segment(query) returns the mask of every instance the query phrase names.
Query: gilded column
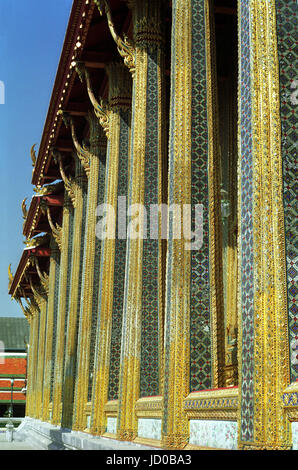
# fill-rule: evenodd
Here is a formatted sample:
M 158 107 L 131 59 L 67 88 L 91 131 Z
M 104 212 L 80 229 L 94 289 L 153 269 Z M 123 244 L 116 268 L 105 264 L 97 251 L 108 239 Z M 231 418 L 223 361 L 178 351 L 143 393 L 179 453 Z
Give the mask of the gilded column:
M 58 295 L 59 269 L 60 265 L 60 250 L 56 241 L 52 235 L 50 245 L 51 253 L 50 257 L 49 280 L 48 309 L 47 310 L 46 336 L 45 349 L 44 378 L 43 399 L 42 420 L 47 422 L 50 418 L 49 407 L 52 398 L 51 394 L 52 388 L 52 373 L 55 360 L 56 333 L 57 319 Z
M 35 392 L 34 394 L 35 406 L 35 410 L 34 417 L 38 419 L 42 419 L 43 391 L 44 366 L 45 350 L 46 329 L 47 307 L 48 306 L 47 299 L 47 290 L 43 290 L 43 287 L 46 287 L 46 285 L 41 288 L 32 286 L 34 290 L 34 295 L 39 306 L 40 312 L 39 317 L 38 342 L 36 354 L 37 363 L 36 364 Z
M 69 310 L 67 320 L 67 328 L 66 337 L 63 385 L 62 416 L 61 421 L 62 425 L 71 428 L 73 416 L 75 379 L 76 375 L 78 333 L 81 298 L 82 276 L 83 269 L 84 249 L 84 242 L 86 218 L 87 188 L 87 177 L 83 165 L 77 155 L 78 154 L 74 154 L 75 162 L 75 175 L 74 196 L 75 202 L 74 221 L 72 245 L 72 258 L 70 288 L 70 293 Z
M 75 186 L 69 182 L 63 172 L 62 161 L 62 155 L 56 154 L 65 182 L 65 189 L 63 213 L 63 218 L 61 238 L 61 250 L 58 307 L 56 353 L 54 366 L 53 391 L 53 410 L 52 423 L 57 425 L 61 423 L 61 416 L 63 389 L 64 365 L 65 343 L 70 295 L 70 287 L 72 256 L 73 225 L 74 219 L 75 191 Z
M 27 380 L 26 389 L 27 387 L 26 394 L 26 407 L 25 416 L 30 416 L 31 414 L 31 394 L 32 386 L 33 358 L 33 351 L 34 331 L 34 327 L 33 329 L 34 322 L 33 315 L 31 315 L 29 322 L 30 333 L 29 334 L 29 346 L 27 354 Z
M 163 22 L 163 2 L 143 0 L 129 3 L 132 9 L 134 36 L 134 55 L 132 109 L 131 142 L 129 169 L 128 207 L 130 218 L 127 233 L 127 245 L 122 337 L 119 389 L 119 399 L 117 433 L 120 439 L 133 440 L 137 435 L 137 418 L 135 412 L 136 401 L 141 397 L 161 394 L 162 358 L 163 298 L 162 263 L 162 252 L 160 234 L 159 217 L 156 221 L 157 227 L 155 237 L 150 235 L 146 211 L 157 205 L 162 203 L 163 169 L 166 153 L 165 98 L 165 76 Z
M 96 326 L 98 314 L 98 299 L 100 287 L 99 282 L 100 241 L 96 237 L 97 208 L 103 201 L 104 173 L 106 149 L 106 137 L 93 111 L 88 114 L 89 130 L 89 136 L 90 148 L 89 152 L 90 160 L 90 175 L 88 181 L 88 193 L 86 230 L 84 254 L 82 298 L 80 316 L 78 355 L 78 363 L 76 385 L 75 399 L 76 405 L 74 419 L 73 428 L 83 430 L 87 427 L 87 422 L 85 408 L 90 398 L 90 381 L 92 383 L 94 355 L 94 342 L 96 334 Z
M 297 327 L 298 323 L 296 301 L 297 296 L 298 250 L 298 235 L 296 227 L 297 213 L 297 206 L 296 201 L 297 195 L 296 184 L 297 180 L 295 154 L 294 150 L 297 143 L 297 118 L 298 90 L 297 71 L 294 65 L 296 57 L 295 48 L 297 32 L 294 18 L 297 13 L 297 2 L 293 0 L 286 2 L 276 0 L 276 27 L 279 68 L 279 81 L 281 128 L 281 148 L 283 164 L 283 189 L 285 236 L 286 240 L 285 252 L 287 279 L 288 315 L 288 321 L 290 348 L 290 362 L 291 382 L 298 381 L 298 348 Z
M 40 310 L 38 309 L 33 317 L 33 338 L 31 355 L 32 361 L 32 368 L 30 374 L 30 383 L 31 381 L 30 390 L 30 417 L 36 417 L 36 377 L 37 373 L 38 353 L 39 326 Z
M 276 2 L 271 0 L 258 2 L 241 2 L 239 18 L 240 50 L 241 63 L 240 78 L 240 152 L 241 159 L 239 177 L 240 196 L 239 205 L 240 227 L 240 271 L 242 275 L 240 297 L 240 318 L 239 323 L 241 351 L 239 355 L 240 368 L 241 407 L 239 421 L 239 449 L 291 449 L 290 428 L 282 406 L 282 393 L 290 382 L 285 252 L 285 238 L 282 177 L 281 126 L 279 91 L 279 67 L 277 51 L 276 22 Z
M 33 406 L 33 392 L 34 370 L 34 357 L 36 337 L 36 327 L 37 323 L 35 319 L 38 315 L 38 309 L 37 305 L 33 305 L 31 302 L 30 316 L 29 314 L 28 319 L 30 325 L 30 329 L 29 348 L 27 360 L 27 383 L 26 388 L 27 386 L 26 397 L 26 416 L 33 416 L 32 408 Z
M 96 342 L 95 375 L 94 380 L 92 418 L 92 431 L 99 434 L 103 434 L 106 427 L 104 411 L 105 403 L 110 399 L 118 399 L 118 385 L 119 377 L 122 315 L 125 266 L 126 242 L 126 235 L 119 239 L 119 219 L 117 214 L 118 206 L 118 196 L 127 197 L 128 168 L 131 92 L 131 76 L 123 64 L 114 63 L 107 66 L 107 71 L 109 79 L 109 90 L 108 139 L 106 181 L 106 189 L 104 202 L 113 209 L 112 221 L 113 226 L 107 238 L 103 238 L 101 242 L 101 272 L 99 304 L 98 333 Z
M 168 203 L 170 207 L 176 205 L 180 213 L 169 211 L 168 226 L 167 281 L 165 303 L 165 334 L 164 403 L 162 433 L 162 443 L 167 448 L 183 448 L 188 442 L 188 424 L 183 408 L 183 401 L 190 392 L 221 386 L 222 382 L 221 368 L 224 360 L 224 335 L 223 320 L 220 229 L 219 162 L 214 43 L 212 10 L 212 2 L 201 0 L 173 1 L 170 123 Z M 191 225 L 184 211 L 184 205 L 191 205 Z M 193 233 L 188 235 L 190 225 Z

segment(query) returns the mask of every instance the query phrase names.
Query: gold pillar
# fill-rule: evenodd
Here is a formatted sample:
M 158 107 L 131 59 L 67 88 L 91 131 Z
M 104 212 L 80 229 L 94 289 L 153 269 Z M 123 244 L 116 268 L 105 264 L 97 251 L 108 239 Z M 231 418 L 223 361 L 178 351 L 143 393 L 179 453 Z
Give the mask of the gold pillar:
M 283 409 L 282 394 L 290 382 L 289 359 L 285 253 L 285 236 L 284 229 L 280 107 L 279 84 L 279 67 L 277 51 L 275 0 L 254 0 L 250 2 L 251 78 L 252 123 L 253 199 L 252 217 L 253 225 L 253 251 L 254 301 L 253 332 L 249 338 L 245 337 L 243 343 L 249 339 L 252 343 L 253 367 L 252 387 L 253 393 L 250 405 L 251 434 L 249 440 L 244 440 L 247 418 L 242 409 L 239 426 L 239 448 L 244 449 L 248 448 L 261 449 L 291 449 L 290 426 Z M 245 357 L 240 357 L 240 388 L 246 380 Z
M 52 368 L 56 358 L 52 356 L 54 336 L 54 328 L 56 328 L 55 319 L 55 309 L 56 297 L 57 281 L 56 283 L 57 276 L 57 272 L 59 269 L 60 251 L 58 246 L 52 235 L 52 237 L 50 244 L 51 252 L 50 258 L 49 279 L 49 287 L 48 302 L 46 326 L 45 356 L 44 369 L 44 378 L 43 399 L 42 420 L 47 422 L 50 418 L 49 413 L 49 408 L 51 397 L 51 386 Z
M 94 281 L 96 277 L 95 269 L 97 252 L 96 254 L 96 209 L 101 197 L 99 193 L 101 185 L 98 180 L 103 177 L 100 167 L 103 164 L 101 160 L 106 152 L 106 138 L 102 129 L 99 125 L 97 118 L 93 111 L 88 114 L 90 150 L 89 152 L 90 164 L 90 171 L 88 181 L 88 194 L 85 245 L 83 275 L 82 302 L 81 306 L 78 351 L 78 362 L 75 397 L 76 407 L 74 418 L 73 429 L 85 430 L 87 424 L 85 410 L 88 400 L 88 389 L 90 374 L 94 372 L 90 368 L 90 358 L 91 336 L 96 333 L 92 331 L 92 322 L 94 315 L 97 316 L 97 303 L 94 299 L 98 297 L 95 290 L 99 289 L 99 286 L 95 286 Z
M 73 205 L 75 203 L 74 186 L 69 185 L 69 181 L 65 180 L 68 184 L 69 191 L 65 190 L 64 198 L 63 217 L 61 240 L 60 278 L 59 283 L 59 299 L 57 325 L 57 340 L 54 376 L 53 403 L 53 410 L 52 423 L 56 425 L 61 424 L 62 393 L 63 389 L 64 359 L 65 349 L 65 336 L 68 304 L 69 298 L 69 286 L 71 274 L 71 266 L 73 226 L 73 216 L 74 212 Z M 60 167 L 62 163 L 62 155 L 57 155 Z M 65 179 L 62 167 L 60 168 Z
M 114 290 L 114 277 L 118 272 L 114 273 L 115 257 L 118 253 L 115 251 L 116 225 L 119 169 L 121 164 L 120 159 L 128 159 L 128 153 L 124 155 L 120 145 L 125 146 L 120 140 L 121 127 L 126 126 L 123 137 L 129 138 L 129 123 L 123 121 L 130 115 L 126 112 L 130 109 L 131 101 L 131 77 L 125 66 L 117 63 L 107 66 L 109 82 L 108 146 L 107 159 L 105 203 L 113 207 L 115 216 L 113 232 L 108 237 L 102 241 L 101 258 L 101 291 L 99 307 L 99 325 L 97 343 L 97 352 L 95 372 L 95 385 L 93 399 L 92 431 L 103 435 L 106 427 L 104 407 L 108 399 L 110 360 Z
M 189 369 L 190 353 L 189 346 L 190 274 L 189 269 L 191 252 L 184 249 L 185 239 L 172 239 L 170 234 L 168 245 L 168 258 L 167 265 L 171 272 L 167 274 L 166 308 L 165 315 L 165 381 L 162 443 L 166 447 L 179 447 L 186 444 L 188 436 L 187 420 L 183 410 L 183 400 L 189 392 Z M 173 22 L 175 57 L 172 57 L 172 73 L 175 81 L 175 85 L 172 91 L 170 133 L 170 148 L 174 154 L 170 156 L 169 165 L 169 204 L 174 202 L 179 205 L 191 203 L 190 189 L 189 185 L 191 170 L 191 56 L 191 0 L 183 0 L 176 3 Z M 171 235 L 176 220 L 172 217 L 169 221 L 169 232 Z
M 34 409 L 34 417 L 38 419 L 42 419 L 43 386 L 44 370 L 44 363 L 45 343 L 47 308 L 47 293 L 43 292 L 39 287 L 33 287 L 34 291 L 34 295 L 39 306 L 40 313 L 39 317 L 38 340 L 36 346 L 36 371 L 34 393 L 34 398 L 35 402 Z
M 32 356 L 32 368 L 30 380 L 31 381 L 30 392 L 30 417 L 36 417 L 36 386 L 37 374 L 38 352 L 38 346 L 39 330 L 40 310 L 38 309 L 33 317 L 33 333 Z
M 149 209 L 152 204 L 159 204 L 163 202 L 162 197 L 163 177 L 162 170 L 165 160 L 166 144 L 165 109 L 164 105 L 165 91 L 164 40 L 163 33 L 162 2 L 154 0 L 131 1 L 134 33 L 134 53 L 131 138 L 130 173 L 128 206 L 139 205 L 137 238 L 132 238 L 128 227 L 127 253 L 124 298 L 122 347 L 121 354 L 117 432 L 119 439 L 132 440 L 137 436 L 138 422 L 134 406 L 141 395 L 160 395 L 162 378 L 162 349 L 161 345 L 163 322 L 162 249 L 160 240 L 151 240 L 148 229 L 148 239 L 144 241 L 143 220 L 147 222 L 141 208 Z M 148 321 L 158 325 L 150 341 L 157 350 L 156 355 L 159 359 L 153 365 L 154 359 L 145 366 L 145 362 L 151 356 L 146 355 L 148 339 L 142 324 Z M 158 378 L 153 382 L 148 372 L 150 366 Z M 150 268 L 150 242 L 155 254 Z M 149 289 L 148 275 L 154 286 Z M 157 304 L 152 308 L 151 300 Z M 148 302 L 148 297 L 155 297 Z
M 25 416 L 32 416 L 33 391 L 34 355 L 35 347 L 34 349 L 34 344 L 36 340 L 36 322 L 35 318 L 38 317 L 38 310 L 37 305 L 35 306 L 31 305 L 30 313 L 32 314 L 27 317 L 29 322 L 30 327 L 29 348 L 27 359 L 27 381 L 26 388 L 27 386 L 26 397 L 26 411 Z
M 74 154 L 76 169 L 74 190 L 75 196 L 74 227 L 72 245 L 71 287 L 70 288 L 70 302 L 67 323 L 67 334 L 65 350 L 65 356 L 63 394 L 62 421 L 61 425 L 71 428 L 72 426 L 74 399 L 74 392 L 76 368 L 77 356 L 77 342 L 80 306 L 84 242 L 87 182 L 87 178 L 83 166 L 76 153 Z

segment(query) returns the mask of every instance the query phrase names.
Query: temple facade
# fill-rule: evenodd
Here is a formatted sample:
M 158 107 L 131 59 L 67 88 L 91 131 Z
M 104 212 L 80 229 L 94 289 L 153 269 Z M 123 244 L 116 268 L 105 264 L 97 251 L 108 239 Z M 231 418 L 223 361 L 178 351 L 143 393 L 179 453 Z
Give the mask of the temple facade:
M 49 108 L 38 150 L 31 148 L 33 197 L 29 205 L 22 203 L 25 246 L 17 269 L 9 275 L 9 293 L 20 305 L 31 327 L 27 380 L 26 415 L 28 422 L 79 432 L 85 435 L 165 449 L 298 449 L 298 349 L 296 301 L 297 289 L 297 240 L 295 194 L 295 173 L 297 85 L 294 56 L 296 0 L 74 0 Z

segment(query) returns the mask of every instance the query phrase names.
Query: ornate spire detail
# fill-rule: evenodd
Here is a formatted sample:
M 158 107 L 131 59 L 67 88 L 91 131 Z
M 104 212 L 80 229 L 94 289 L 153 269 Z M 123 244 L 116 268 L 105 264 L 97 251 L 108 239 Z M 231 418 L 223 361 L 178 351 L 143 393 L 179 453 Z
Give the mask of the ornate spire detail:
M 76 203 L 75 188 L 76 183 L 74 179 L 71 177 L 67 177 L 63 166 L 63 158 L 61 153 L 55 149 L 51 150 L 54 161 L 59 165 L 59 169 L 61 177 L 64 183 L 65 190 L 66 190 L 72 203 L 73 207 L 76 207 Z
M 101 15 L 106 14 L 109 28 L 112 36 L 117 46 L 118 51 L 120 55 L 123 59 L 125 64 L 130 71 L 133 77 L 135 72 L 135 48 L 132 42 L 124 35 L 123 39 L 119 37 L 115 29 L 111 13 L 111 10 L 106 0 L 94 0 L 95 5 L 96 4 L 99 11 Z
M 95 114 L 108 139 L 109 137 L 109 109 L 107 104 L 101 98 L 99 102 L 95 96 L 93 90 L 89 73 L 87 69 L 84 64 L 85 63 L 80 62 L 76 62 L 75 68 L 81 81 L 86 81 L 87 90 L 89 98 L 93 106 Z
M 30 155 L 31 153 L 32 166 L 35 167 L 36 162 L 37 158 L 36 157 L 35 148 L 36 144 L 34 144 L 31 148 Z

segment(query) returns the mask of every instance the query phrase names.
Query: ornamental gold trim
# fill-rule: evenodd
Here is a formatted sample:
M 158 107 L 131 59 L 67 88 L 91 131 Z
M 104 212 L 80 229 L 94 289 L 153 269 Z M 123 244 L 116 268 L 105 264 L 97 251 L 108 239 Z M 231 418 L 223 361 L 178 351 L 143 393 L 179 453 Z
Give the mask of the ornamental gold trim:
M 288 386 L 284 391 L 282 395 L 283 408 L 289 421 L 292 422 L 298 421 L 298 382 L 295 382 Z
M 94 4 L 95 3 L 101 15 L 106 14 L 109 28 L 112 37 L 116 44 L 118 52 L 123 59 L 124 63 L 128 68 L 134 78 L 136 68 L 135 47 L 128 37 L 124 35 L 123 39 L 117 34 L 112 17 L 111 10 L 109 5 L 106 0 L 94 0 Z
M 146 438 L 140 437 L 136 437 L 133 441 L 134 443 L 144 445 L 149 447 L 162 448 L 162 445 L 161 440 Z
M 161 419 L 163 415 L 163 397 L 145 397 L 138 400 L 137 401 L 135 406 L 135 410 L 137 418 L 157 418 Z
M 239 405 L 239 388 L 232 388 L 230 389 L 222 389 L 198 392 L 194 392 L 184 399 L 184 411 L 188 419 L 209 419 L 222 420 L 237 421 Z

